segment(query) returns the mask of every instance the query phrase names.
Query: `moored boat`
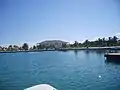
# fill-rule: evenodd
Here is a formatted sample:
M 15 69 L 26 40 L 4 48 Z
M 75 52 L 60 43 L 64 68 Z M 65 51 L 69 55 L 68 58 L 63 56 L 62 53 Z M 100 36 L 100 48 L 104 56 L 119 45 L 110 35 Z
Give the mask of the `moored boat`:
M 104 55 L 106 58 L 106 60 L 111 61 L 115 61 L 116 63 L 116 61 L 119 62 L 120 62 L 120 53 L 107 53 Z

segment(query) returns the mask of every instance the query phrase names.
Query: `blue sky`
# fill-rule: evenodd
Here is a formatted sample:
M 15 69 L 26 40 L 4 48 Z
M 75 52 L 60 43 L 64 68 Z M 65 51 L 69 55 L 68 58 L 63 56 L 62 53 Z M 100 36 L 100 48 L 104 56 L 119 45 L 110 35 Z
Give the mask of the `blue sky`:
M 119 0 L 0 0 L 0 44 L 18 44 L 26 42 L 33 44 L 45 40 L 53 39 L 57 39 L 69 41 L 75 41 L 73 40 L 82 41 L 86 39 L 87 39 L 91 40 L 96 38 L 97 37 L 106 37 L 116 35 L 116 34 L 120 35 L 120 9 L 119 4 L 120 6 Z

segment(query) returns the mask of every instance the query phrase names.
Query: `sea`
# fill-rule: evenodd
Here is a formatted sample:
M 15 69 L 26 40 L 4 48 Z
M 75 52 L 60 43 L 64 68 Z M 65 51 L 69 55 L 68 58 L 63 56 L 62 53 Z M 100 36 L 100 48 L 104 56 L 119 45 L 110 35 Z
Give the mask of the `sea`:
M 101 50 L 80 50 L 78 51 L 52 51 L 32 52 L 28 52 L 8 53 L 0 53 L 0 90 L 24 90 L 24 89 L 35 85 L 44 84 L 48 84 L 52 86 L 58 90 L 120 90 L 120 63 L 110 62 L 104 57 L 105 52 Z

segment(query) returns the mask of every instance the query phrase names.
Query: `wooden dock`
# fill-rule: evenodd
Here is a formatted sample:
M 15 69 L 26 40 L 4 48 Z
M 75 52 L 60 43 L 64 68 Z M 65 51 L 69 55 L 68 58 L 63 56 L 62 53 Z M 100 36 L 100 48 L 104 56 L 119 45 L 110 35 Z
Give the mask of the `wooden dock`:
M 113 61 L 115 61 L 120 62 L 120 53 L 107 53 L 104 55 L 106 58 L 106 60 Z

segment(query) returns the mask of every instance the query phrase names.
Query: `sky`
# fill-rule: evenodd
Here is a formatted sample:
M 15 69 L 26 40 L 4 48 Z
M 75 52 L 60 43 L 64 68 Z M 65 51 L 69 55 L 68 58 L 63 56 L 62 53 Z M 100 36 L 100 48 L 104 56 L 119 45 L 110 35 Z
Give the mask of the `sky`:
M 80 42 L 85 40 L 86 39 L 92 40 L 97 38 L 100 37 L 106 37 L 116 35 L 120 36 L 120 4 L 119 0 L 0 0 L 0 45 L 13 44 L 20 44 L 26 42 L 31 44 L 35 44 L 44 40 L 53 40 L 51 39 L 57 40 L 55 39 L 63 40 L 71 42 L 76 40 Z

